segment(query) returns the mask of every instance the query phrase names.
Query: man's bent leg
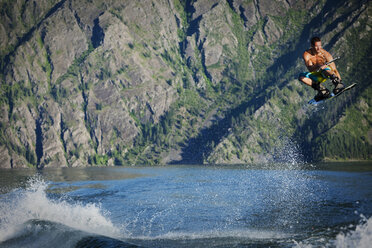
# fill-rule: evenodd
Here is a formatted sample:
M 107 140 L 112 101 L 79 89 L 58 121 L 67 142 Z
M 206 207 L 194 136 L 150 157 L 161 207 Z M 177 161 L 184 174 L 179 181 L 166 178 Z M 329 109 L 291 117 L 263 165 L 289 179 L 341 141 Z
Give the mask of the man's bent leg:
M 312 80 L 311 79 L 306 77 L 301 77 L 301 76 L 297 79 L 300 81 L 309 86 L 312 86 Z
M 317 101 L 319 101 L 323 99 L 328 98 L 330 94 L 329 90 L 322 85 L 321 84 L 322 81 L 324 81 L 326 80 L 319 75 L 315 75 L 314 73 L 306 73 L 306 72 L 300 74 L 298 80 L 311 87 L 315 90 L 318 91 L 317 95 L 313 98 Z
M 314 98 L 317 102 L 324 99 L 328 98 L 330 95 L 330 94 L 329 90 L 318 82 L 313 81 L 311 87 L 316 90 L 318 91 L 318 93 Z
M 334 77 L 334 75 L 331 79 L 332 82 L 334 86 L 333 92 L 335 95 L 339 93 L 339 92 L 345 88 L 344 84 L 340 81 L 342 80 L 337 77 Z
M 335 73 L 328 67 L 326 69 L 322 70 L 322 74 L 325 78 L 326 77 L 330 78 L 335 88 L 333 89 L 333 93 L 336 94 L 340 92 L 341 90 L 345 88 L 342 82 L 341 83 L 341 79 L 337 77 Z

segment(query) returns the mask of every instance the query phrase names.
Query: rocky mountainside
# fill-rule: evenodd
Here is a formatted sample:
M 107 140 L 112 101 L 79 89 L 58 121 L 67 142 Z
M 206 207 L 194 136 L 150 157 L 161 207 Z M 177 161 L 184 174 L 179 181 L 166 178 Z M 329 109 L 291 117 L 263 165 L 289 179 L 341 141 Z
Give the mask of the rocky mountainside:
M 372 160 L 372 114 L 369 107 L 372 103 L 371 74 L 371 2 L 324 0 L 319 1 L 269 0 L 143 0 L 139 1 L 65 0 L 0 0 L 0 69 L 1 77 L 0 100 L 0 167 L 61 167 L 70 166 L 187 163 L 250 163 L 294 159 L 305 161 L 330 160 Z M 303 51 L 309 47 L 309 39 L 315 35 L 320 36 L 326 50 L 343 58 L 336 63 L 346 85 L 358 82 L 357 88 L 320 107 L 309 106 L 307 102 L 315 93 L 311 88 L 300 84 L 296 79 L 298 74 L 306 69 L 301 58 Z

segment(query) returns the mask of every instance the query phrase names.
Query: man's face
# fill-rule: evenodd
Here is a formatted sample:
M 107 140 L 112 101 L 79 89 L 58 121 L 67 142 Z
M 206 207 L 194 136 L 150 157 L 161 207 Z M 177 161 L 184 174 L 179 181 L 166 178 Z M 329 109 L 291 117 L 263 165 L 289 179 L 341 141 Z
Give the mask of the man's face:
M 315 53 L 320 53 L 322 48 L 322 46 L 321 41 L 318 41 L 317 43 L 316 41 L 313 47 L 313 49 L 317 52 Z

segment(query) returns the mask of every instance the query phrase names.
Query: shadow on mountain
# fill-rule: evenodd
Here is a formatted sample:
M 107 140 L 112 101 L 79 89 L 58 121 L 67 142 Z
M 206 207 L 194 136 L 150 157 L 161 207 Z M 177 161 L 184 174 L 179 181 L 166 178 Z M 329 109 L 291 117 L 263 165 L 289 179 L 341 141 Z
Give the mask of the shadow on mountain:
M 174 162 L 174 164 L 202 164 L 207 157 L 209 156 L 213 149 L 213 144 L 218 144 L 222 139 L 228 135 L 232 126 L 232 120 L 245 112 L 247 108 L 254 106 L 254 110 L 258 109 L 265 101 L 266 94 L 260 94 L 260 96 L 243 103 L 234 109 L 230 110 L 226 116 L 222 119 L 218 120 L 211 126 L 202 130 L 198 136 L 190 139 L 182 150 L 182 160 L 180 161 Z M 359 3 L 359 6 L 352 8 L 345 14 L 338 17 L 320 33 L 314 33 L 314 31 L 324 25 L 325 18 L 324 16 L 326 12 L 330 16 L 335 15 L 338 8 L 340 8 L 344 3 L 337 0 L 328 0 L 324 6 L 323 10 L 305 26 L 296 44 L 292 50 L 278 58 L 272 66 L 268 68 L 268 72 L 272 72 L 272 75 L 284 75 L 288 69 L 295 66 L 302 54 L 309 46 L 311 37 L 316 35 L 321 36 L 334 30 L 340 23 L 344 23 L 351 13 L 361 6 L 365 1 Z M 326 50 L 332 48 L 342 34 L 353 22 L 349 22 L 349 24 L 345 27 L 328 42 L 325 47 Z M 271 82 L 267 82 L 265 87 L 278 82 L 272 78 Z M 284 83 L 276 86 L 283 88 L 286 82 L 282 82 Z M 294 79 L 298 75 L 292 75 Z M 352 19 L 359 18 L 357 16 Z

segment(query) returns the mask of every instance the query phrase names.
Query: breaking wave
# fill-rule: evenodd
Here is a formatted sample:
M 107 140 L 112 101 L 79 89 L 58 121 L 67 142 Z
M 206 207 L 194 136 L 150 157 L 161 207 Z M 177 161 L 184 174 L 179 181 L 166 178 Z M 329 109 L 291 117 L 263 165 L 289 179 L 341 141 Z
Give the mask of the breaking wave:
M 32 178 L 26 188 L 18 188 L 9 193 L 0 195 L 0 247 L 126 247 L 138 247 L 129 243 L 141 244 L 147 247 L 231 247 L 231 244 L 252 244 L 266 246 L 281 244 L 281 247 L 328 247 L 347 248 L 352 247 L 369 248 L 372 241 L 372 217 L 368 218 L 362 217 L 361 222 L 355 226 L 348 226 L 335 232 L 331 230 L 327 237 L 315 235 L 309 238 L 304 238 L 286 230 L 278 231 L 273 230 L 269 231 L 250 229 L 205 229 L 196 232 L 193 228 L 189 231 L 179 230 L 173 226 L 175 222 L 168 222 L 172 227 L 167 231 L 150 235 L 146 232 L 142 233 L 130 232 L 127 228 L 133 231 L 129 221 L 121 221 L 128 226 L 119 228 L 110 221 L 110 213 L 104 210 L 99 204 L 83 203 L 62 197 L 56 197 L 48 194 L 48 184 L 37 178 Z M 283 186 L 283 192 L 278 192 L 283 202 L 298 202 L 295 208 L 303 206 L 306 202 L 301 202 L 298 195 L 292 193 L 295 185 L 286 182 Z M 133 223 L 141 230 L 146 229 L 152 222 L 144 216 L 143 221 Z M 279 176 L 270 178 L 275 181 L 280 179 L 286 181 L 286 176 L 296 176 L 288 171 L 284 173 L 276 172 Z M 300 181 L 303 186 L 302 190 L 306 190 L 307 181 Z M 290 215 L 295 219 L 302 220 L 295 214 Z M 166 224 L 160 221 L 159 225 Z
M 370 248 L 372 243 L 372 217 L 368 219 L 362 216 L 362 220 L 360 224 L 356 226 L 355 230 L 350 231 L 346 233 L 341 233 L 337 235 L 335 243 L 336 247 L 341 248 L 352 248 L 356 247 L 361 248 Z
M 47 244 L 52 247 L 51 243 L 58 244 L 58 247 L 71 247 L 82 237 L 93 234 L 105 235 L 111 237 L 118 237 L 119 231 L 112 223 L 108 217 L 109 213 L 102 210 L 100 206 L 96 204 L 83 204 L 78 202 L 70 203 L 65 199 L 51 199 L 47 197 L 46 191 L 48 184 L 39 179 L 34 178 L 29 181 L 29 186 L 25 189 L 17 189 L 7 194 L 1 196 L 0 207 L 0 246 L 13 247 L 22 246 L 27 243 L 27 247 L 42 247 L 43 244 Z

